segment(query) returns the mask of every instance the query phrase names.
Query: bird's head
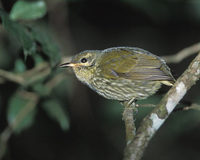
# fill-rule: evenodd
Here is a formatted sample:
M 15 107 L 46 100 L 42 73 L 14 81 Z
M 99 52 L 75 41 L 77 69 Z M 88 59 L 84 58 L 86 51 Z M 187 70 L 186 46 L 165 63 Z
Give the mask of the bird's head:
M 76 55 L 72 58 L 71 62 L 61 64 L 60 66 L 61 68 L 72 67 L 78 79 L 85 83 L 89 83 L 89 82 L 93 75 L 95 71 L 97 62 L 99 57 L 101 53 L 101 52 L 97 50 L 94 51 L 90 50 L 86 50 L 88 51 L 84 51 Z

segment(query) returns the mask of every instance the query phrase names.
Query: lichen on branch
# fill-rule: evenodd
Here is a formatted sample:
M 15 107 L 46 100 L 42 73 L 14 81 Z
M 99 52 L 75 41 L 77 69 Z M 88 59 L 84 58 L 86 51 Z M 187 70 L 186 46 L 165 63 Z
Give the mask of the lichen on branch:
M 154 108 L 152 112 L 144 118 L 140 125 L 132 142 L 126 147 L 125 151 L 124 160 L 137 160 L 141 159 L 142 155 L 143 155 L 144 151 L 152 137 L 165 121 L 167 118 L 171 113 L 179 102 L 184 96 L 191 87 L 199 80 L 200 76 L 200 52 L 185 71 L 178 79 L 174 85 L 163 98 L 158 105 Z

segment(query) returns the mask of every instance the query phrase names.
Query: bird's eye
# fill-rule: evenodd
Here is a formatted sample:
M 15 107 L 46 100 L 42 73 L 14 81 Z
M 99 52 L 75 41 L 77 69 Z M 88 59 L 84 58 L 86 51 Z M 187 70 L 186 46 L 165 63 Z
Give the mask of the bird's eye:
M 81 63 L 86 63 L 87 61 L 87 59 L 86 58 L 82 58 L 81 61 Z

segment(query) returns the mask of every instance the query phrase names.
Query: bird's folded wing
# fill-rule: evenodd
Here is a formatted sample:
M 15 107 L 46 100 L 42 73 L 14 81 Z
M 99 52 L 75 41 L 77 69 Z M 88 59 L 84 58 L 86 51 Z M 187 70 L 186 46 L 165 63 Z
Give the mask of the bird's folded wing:
M 173 81 L 173 78 L 168 67 L 166 65 L 164 61 L 157 57 L 152 55 L 153 54 L 147 55 L 149 54 L 141 54 L 135 53 L 128 51 L 121 51 L 119 52 L 114 52 L 107 54 L 106 53 L 103 57 L 103 61 L 99 64 L 101 69 L 101 75 L 105 77 L 106 78 L 117 79 L 121 78 L 135 80 L 149 80 L 156 81 L 154 80 L 161 81 L 166 80 Z

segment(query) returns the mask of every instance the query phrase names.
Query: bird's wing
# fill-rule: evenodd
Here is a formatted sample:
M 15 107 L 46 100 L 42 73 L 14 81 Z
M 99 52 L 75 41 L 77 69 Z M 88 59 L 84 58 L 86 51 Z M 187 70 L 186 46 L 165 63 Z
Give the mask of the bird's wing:
M 147 80 L 156 81 L 154 80 L 163 81 L 168 80 L 173 82 L 173 78 L 168 67 L 166 65 L 164 61 L 150 53 L 146 54 L 147 53 L 144 54 L 138 53 L 138 49 L 136 53 L 132 50 L 121 49 L 123 50 L 115 50 L 111 52 L 108 52 L 102 55 L 99 65 L 101 75 L 107 78 L 116 79 L 121 78 L 135 80 Z

